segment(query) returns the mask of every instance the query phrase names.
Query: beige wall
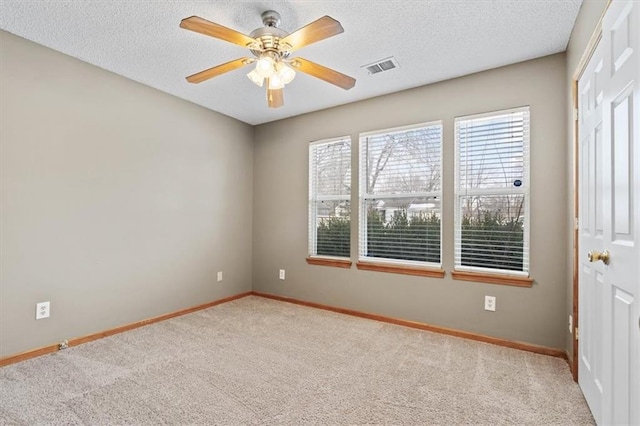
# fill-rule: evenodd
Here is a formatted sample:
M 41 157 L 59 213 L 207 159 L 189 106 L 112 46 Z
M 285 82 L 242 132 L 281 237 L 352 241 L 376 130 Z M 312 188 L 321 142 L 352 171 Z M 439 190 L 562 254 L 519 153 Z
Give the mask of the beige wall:
M 566 222 L 569 206 L 566 136 L 566 78 L 565 55 L 560 54 L 373 99 L 258 126 L 256 130 L 254 165 L 254 191 L 253 290 L 443 326 L 556 348 L 565 348 L 566 260 L 568 231 Z M 375 272 L 307 265 L 307 240 L 308 143 L 314 140 L 350 134 L 357 150 L 358 133 L 421 122 L 443 119 L 444 129 L 444 151 L 443 266 L 449 273 L 453 266 L 453 244 L 454 116 L 522 106 L 531 106 L 531 276 L 536 280 L 532 289 L 451 280 L 448 273 L 445 280 Z M 494 314 L 483 310 L 484 295 L 497 296 L 497 310 Z M 353 173 L 352 205 L 357 205 L 357 174 Z M 352 228 L 352 258 L 357 258 L 356 231 Z M 277 279 L 280 267 L 286 270 L 286 281 Z M 352 170 L 357 170 L 355 159 Z
M 0 116 L 1 192 L 0 357 L 250 290 L 256 290 L 526 342 L 572 350 L 565 320 L 571 311 L 572 129 L 569 125 L 571 76 L 607 0 L 584 1 L 566 53 L 256 127 L 241 123 L 0 31 Z M 531 289 L 436 279 L 307 265 L 307 142 L 350 133 L 356 152 L 358 132 L 434 120 L 444 120 L 444 212 L 443 267 L 449 272 L 453 266 L 453 209 L 451 201 L 453 192 L 453 117 L 522 105 L 531 105 L 532 119 L 532 238 L 531 273 L 536 282 Z M 51 300 L 52 318 L 35 321 L 35 302 Z M 482 309 L 484 294 L 497 296 L 497 312 L 489 313 Z M 352 231 L 352 257 L 356 259 L 357 230 Z M 224 282 L 215 283 L 215 271 L 224 270 Z M 279 268 L 287 269 L 287 280 L 277 280 Z M 354 173 L 353 202 L 357 201 L 357 177 Z
M 566 76 L 567 86 L 567 93 L 566 100 L 568 117 L 572 117 L 573 112 L 572 88 L 573 75 L 577 68 L 589 41 L 609 0 L 585 0 L 582 5 L 570 38 L 566 54 L 567 62 Z M 568 263 L 566 267 L 567 273 L 567 292 L 566 319 L 573 313 L 573 232 L 572 228 L 574 220 L 573 202 L 568 210 L 567 220 L 568 241 L 566 258 Z M 574 171 L 574 128 L 572 120 L 568 120 L 567 141 L 566 145 L 567 153 L 567 163 L 565 167 L 570 171 Z M 568 180 L 566 184 L 569 189 L 568 195 L 573 201 L 574 193 L 573 172 L 567 175 Z M 572 336 L 566 328 L 566 348 L 569 354 L 573 354 Z
M 207 302 L 251 289 L 253 127 L 252 127 L 1 31 L 0 86 L 1 198 L 0 357 Z M 51 318 L 35 321 L 35 303 L 51 300 Z M 216 283 L 216 271 L 224 271 L 224 282 Z

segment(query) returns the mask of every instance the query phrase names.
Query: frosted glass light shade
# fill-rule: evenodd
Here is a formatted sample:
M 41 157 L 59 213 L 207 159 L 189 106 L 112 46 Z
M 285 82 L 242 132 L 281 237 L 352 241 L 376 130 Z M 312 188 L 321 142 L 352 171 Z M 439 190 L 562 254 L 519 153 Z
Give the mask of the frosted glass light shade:
M 284 86 L 284 84 L 278 73 L 274 73 L 269 79 L 269 86 L 268 88 L 272 90 L 278 89 L 282 89 Z
M 294 79 L 296 75 L 295 71 L 283 63 L 279 63 L 278 66 L 278 75 L 280 79 L 284 85 L 289 84 Z
M 255 70 L 259 74 L 264 78 L 270 78 L 274 74 L 275 70 L 275 65 L 274 61 L 271 57 L 267 56 L 263 56 L 257 61 Z
M 247 77 L 255 84 L 260 87 L 262 87 L 264 83 L 264 77 L 263 77 L 258 73 L 256 69 L 253 70 L 247 74 Z

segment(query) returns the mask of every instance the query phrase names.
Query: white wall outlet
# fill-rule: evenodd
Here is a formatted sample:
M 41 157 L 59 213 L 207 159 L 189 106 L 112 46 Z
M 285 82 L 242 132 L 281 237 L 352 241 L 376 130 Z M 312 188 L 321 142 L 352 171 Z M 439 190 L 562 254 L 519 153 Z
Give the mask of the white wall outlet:
M 223 280 L 223 273 L 224 272 L 220 271 L 218 272 L 217 273 L 217 281 L 220 282 Z
M 569 319 L 568 324 L 570 334 L 574 333 L 573 332 L 573 319 L 572 315 L 569 315 Z
M 279 272 L 279 279 L 281 280 L 285 280 L 285 271 L 284 269 L 280 269 Z
M 496 297 L 492 296 L 485 296 L 485 304 L 484 309 L 488 311 L 495 311 L 496 309 Z
M 51 302 L 47 301 L 45 302 L 41 302 L 36 304 L 36 320 L 41 319 L 48 318 L 50 315 L 50 303 Z

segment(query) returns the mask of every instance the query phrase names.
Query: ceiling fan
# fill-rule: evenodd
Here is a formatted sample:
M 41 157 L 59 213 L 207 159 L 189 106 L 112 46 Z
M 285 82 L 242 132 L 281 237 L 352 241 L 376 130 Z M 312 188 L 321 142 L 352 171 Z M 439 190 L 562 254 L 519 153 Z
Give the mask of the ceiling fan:
M 355 86 L 355 79 L 329 68 L 299 57 L 291 57 L 292 53 L 301 48 L 344 32 L 343 28 L 339 22 L 328 16 L 320 18 L 290 34 L 280 28 L 280 16 L 276 11 L 268 10 L 261 14 L 264 27 L 252 31 L 249 36 L 231 29 L 196 16 L 183 19 L 180 24 L 182 28 L 216 38 L 248 48 L 255 57 L 243 57 L 208 69 L 186 77 L 189 83 L 199 83 L 227 72 L 255 63 L 257 67 L 247 74 L 250 80 L 261 87 L 266 84 L 267 103 L 270 108 L 278 108 L 284 104 L 283 88 L 295 78 L 295 70 L 305 73 L 347 90 Z

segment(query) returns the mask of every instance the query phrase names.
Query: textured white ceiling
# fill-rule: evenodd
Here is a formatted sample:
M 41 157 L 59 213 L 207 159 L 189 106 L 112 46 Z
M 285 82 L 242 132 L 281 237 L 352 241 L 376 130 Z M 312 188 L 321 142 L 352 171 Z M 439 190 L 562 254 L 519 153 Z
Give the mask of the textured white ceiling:
M 465 0 L 416 1 L 372 0 L 305 1 L 133 0 L 0 0 L 0 28 L 134 80 L 251 124 L 258 124 L 352 102 L 480 71 L 564 51 L 581 4 L 583 0 Z M 355 88 L 346 91 L 301 73 L 285 89 L 285 105 L 277 110 L 266 107 L 264 90 L 251 83 L 246 77 L 249 67 L 237 70 L 196 85 L 186 83 L 185 76 L 248 54 L 242 47 L 179 28 L 180 19 L 196 15 L 247 34 L 262 25 L 260 14 L 269 8 L 278 11 L 282 17 L 281 29 L 291 32 L 324 15 L 328 15 L 341 22 L 346 32 L 297 51 L 296 55 L 335 69 L 358 79 Z M 394 55 L 400 65 L 398 69 L 370 76 L 360 66 Z

